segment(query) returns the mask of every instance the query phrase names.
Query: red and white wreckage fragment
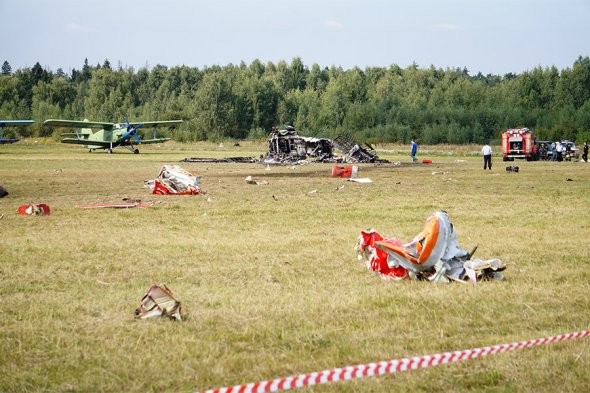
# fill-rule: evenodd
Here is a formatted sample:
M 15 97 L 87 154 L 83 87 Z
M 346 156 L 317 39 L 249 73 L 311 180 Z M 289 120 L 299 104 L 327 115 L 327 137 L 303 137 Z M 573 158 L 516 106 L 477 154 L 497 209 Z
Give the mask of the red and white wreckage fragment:
M 426 280 L 436 282 L 464 281 L 473 282 L 484 280 L 503 280 L 504 276 L 500 272 L 505 270 L 505 265 L 500 259 L 471 259 L 477 247 L 469 253 L 459 246 L 457 234 L 446 212 L 438 210 L 427 219 L 424 229 L 408 243 L 404 243 L 398 239 L 394 238 L 386 239 L 373 229 L 362 231 L 355 248 L 358 254 L 359 260 L 364 260 L 368 269 L 377 273 L 383 278 L 396 280 L 409 279 Z
M 159 172 L 157 179 L 149 180 L 144 183 L 145 187 L 151 189 L 153 194 L 162 195 L 199 195 L 203 193 L 200 187 L 200 183 L 201 177 L 192 174 L 181 167 L 176 165 L 164 165 Z
M 43 216 L 50 215 L 50 207 L 46 204 L 40 203 L 42 204 L 34 204 L 32 203 L 28 205 L 23 205 L 18 207 L 17 212 L 19 215 L 26 216 Z

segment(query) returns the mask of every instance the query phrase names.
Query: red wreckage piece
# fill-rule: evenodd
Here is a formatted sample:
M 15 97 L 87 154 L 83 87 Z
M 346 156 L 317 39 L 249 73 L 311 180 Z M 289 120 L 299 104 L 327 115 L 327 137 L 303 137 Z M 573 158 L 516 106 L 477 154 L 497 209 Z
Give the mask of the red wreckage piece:
M 196 176 L 176 165 L 164 165 L 160 171 L 157 179 L 145 181 L 145 186 L 151 189 L 153 194 L 160 195 L 199 195 L 203 193 L 200 187 L 200 176 Z
M 45 204 L 31 204 L 29 205 L 23 205 L 18 207 L 17 214 L 24 216 L 41 216 L 50 215 L 50 207 Z
M 358 239 L 356 247 L 359 259 L 365 261 L 368 269 L 377 273 L 384 279 L 398 279 L 409 278 L 436 282 L 467 281 L 473 282 L 492 279 L 503 281 L 504 277 L 500 272 L 506 268 L 505 264 L 499 259 L 471 259 L 477 247 L 469 253 L 459 246 L 457 234 L 446 212 L 438 210 L 427 219 L 423 230 L 409 242 L 405 243 L 395 238 L 386 239 L 374 230 L 362 231 Z
M 362 258 L 360 254 L 363 253 L 368 269 L 379 273 L 384 278 L 396 280 L 406 278 L 408 274 L 406 269 L 400 266 L 390 267 L 388 264 L 388 253 L 380 249 L 375 247 L 375 242 L 380 241 L 390 242 L 396 246 L 403 246 L 402 242 L 396 239 L 385 240 L 379 233 L 373 230 L 362 231 L 359 240 L 358 248 L 359 254 L 359 258 Z

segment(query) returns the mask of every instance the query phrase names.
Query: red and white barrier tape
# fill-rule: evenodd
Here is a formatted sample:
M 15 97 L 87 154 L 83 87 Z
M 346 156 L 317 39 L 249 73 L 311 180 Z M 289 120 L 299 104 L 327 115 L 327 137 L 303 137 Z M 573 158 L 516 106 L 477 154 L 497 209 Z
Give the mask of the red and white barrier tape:
M 206 393 L 252 393 L 275 392 L 335 382 L 394 373 L 450 363 L 468 359 L 473 359 L 485 356 L 557 342 L 582 338 L 590 335 L 590 330 L 582 331 L 538 339 L 491 346 L 439 354 L 393 360 L 338 368 L 283 378 L 242 385 L 207 390 Z

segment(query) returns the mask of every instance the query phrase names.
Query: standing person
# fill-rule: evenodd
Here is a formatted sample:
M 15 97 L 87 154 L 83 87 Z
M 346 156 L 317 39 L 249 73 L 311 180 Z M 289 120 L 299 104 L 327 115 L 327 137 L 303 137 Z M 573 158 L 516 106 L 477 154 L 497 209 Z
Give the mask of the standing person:
M 487 169 L 491 170 L 492 164 L 492 149 L 487 142 L 483 147 L 482 149 L 482 153 L 484 161 L 484 171 L 487 167 Z
M 560 162 L 563 161 L 563 150 L 562 145 L 560 142 L 556 142 L 556 161 Z
M 589 148 L 587 142 L 585 142 L 584 145 L 583 150 L 582 159 L 584 162 L 588 162 L 588 150 Z
M 413 140 L 411 142 L 411 154 L 410 154 L 413 161 L 414 162 L 418 161 L 417 160 L 416 156 L 418 147 L 417 143 Z

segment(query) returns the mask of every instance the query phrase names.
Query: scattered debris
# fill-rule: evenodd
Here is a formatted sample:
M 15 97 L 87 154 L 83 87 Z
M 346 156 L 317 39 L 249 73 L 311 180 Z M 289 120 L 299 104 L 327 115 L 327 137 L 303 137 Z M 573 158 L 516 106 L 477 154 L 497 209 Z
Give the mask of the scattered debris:
M 245 178 L 247 184 L 260 185 L 267 185 L 270 184 L 266 181 L 258 181 L 254 180 L 252 176 L 247 176 L 246 179 Z
M 334 177 L 347 178 L 349 181 L 361 183 L 371 183 L 372 181 L 368 178 L 358 178 L 358 166 L 342 166 L 334 165 L 332 169 L 332 176 Z
M 386 239 L 373 229 L 361 232 L 355 248 L 358 254 L 359 260 L 364 260 L 368 269 L 377 273 L 383 278 L 396 280 L 408 278 L 438 282 L 462 281 L 469 281 L 474 282 L 489 279 L 503 280 L 504 276 L 500 272 L 505 269 L 504 263 L 498 259 L 485 260 L 479 259 L 471 259 L 477 247 L 468 252 L 459 247 L 457 234 L 446 212 L 438 210 L 427 219 L 424 229 L 410 243 L 403 243 L 397 238 Z
M 153 284 L 142 298 L 140 305 L 135 311 L 135 318 L 146 319 L 165 317 L 176 320 L 182 320 L 184 317 L 184 312 L 180 302 L 176 300 L 170 289 L 165 284 Z
M 122 200 L 130 203 L 132 202 L 139 203 L 141 202 L 141 199 L 137 198 L 123 197 Z
M 507 173 L 508 172 L 518 173 L 519 171 L 519 167 L 517 166 L 507 166 L 506 169 Z
M 450 172 L 446 171 L 434 171 L 433 170 L 432 175 L 438 175 L 447 174 Z
M 317 189 L 315 189 L 310 191 L 307 193 L 307 194 L 311 196 L 316 195 L 317 193 Z
M 50 209 L 48 205 L 44 204 L 34 204 L 30 203 L 32 204 L 19 206 L 17 212 L 20 215 L 27 216 L 41 216 L 50 215 Z
M 8 195 L 9 195 L 9 194 L 4 187 L 0 185 L 0 198 L 2 198 Z
M 372 183 L 372 180 L 369 178 L 351 178 L 347 180 L 349 181 L 358 183 L 362 183 L 364 184 L 368 183 Z
M 190 173 L 179 166 L 175 165 L 164 165 L 161 169 L 158 175 L 158 179 L 145 181 L 145 187 L 151 189 L 153 194 L 166 195 L 198 195 L 203 193 L 200 188 L 200 176 L 195 176 Z
M 332 177 L 349 178 L 356 178 L 358 174 L 358 166 L 342 166 L 334 165 L 332 168 Z
M 423 159 L 422 162 L 424 164 L 431 164 L 434 162 L 430 159 Z
M 180 161 L 183 162 L 189 162 L 212 163 L 255 163 L 259 161 L 256 158 L 252 157 L 238 157 L 216 158 L 199 158 L 193 157 L 191 158 L 186 158 Z
M 370 144 L 366 143 L 362 147 L 357 143 L 351 135 L 347 133 L 343 133 L 334 139 L 333 143 L 344 155 L 344 161 L 347 162 L 376 163 L 376 162 L 383 163 L 389 163 L 389 160 L 380 159 L 377 155 L 374 149 Z

